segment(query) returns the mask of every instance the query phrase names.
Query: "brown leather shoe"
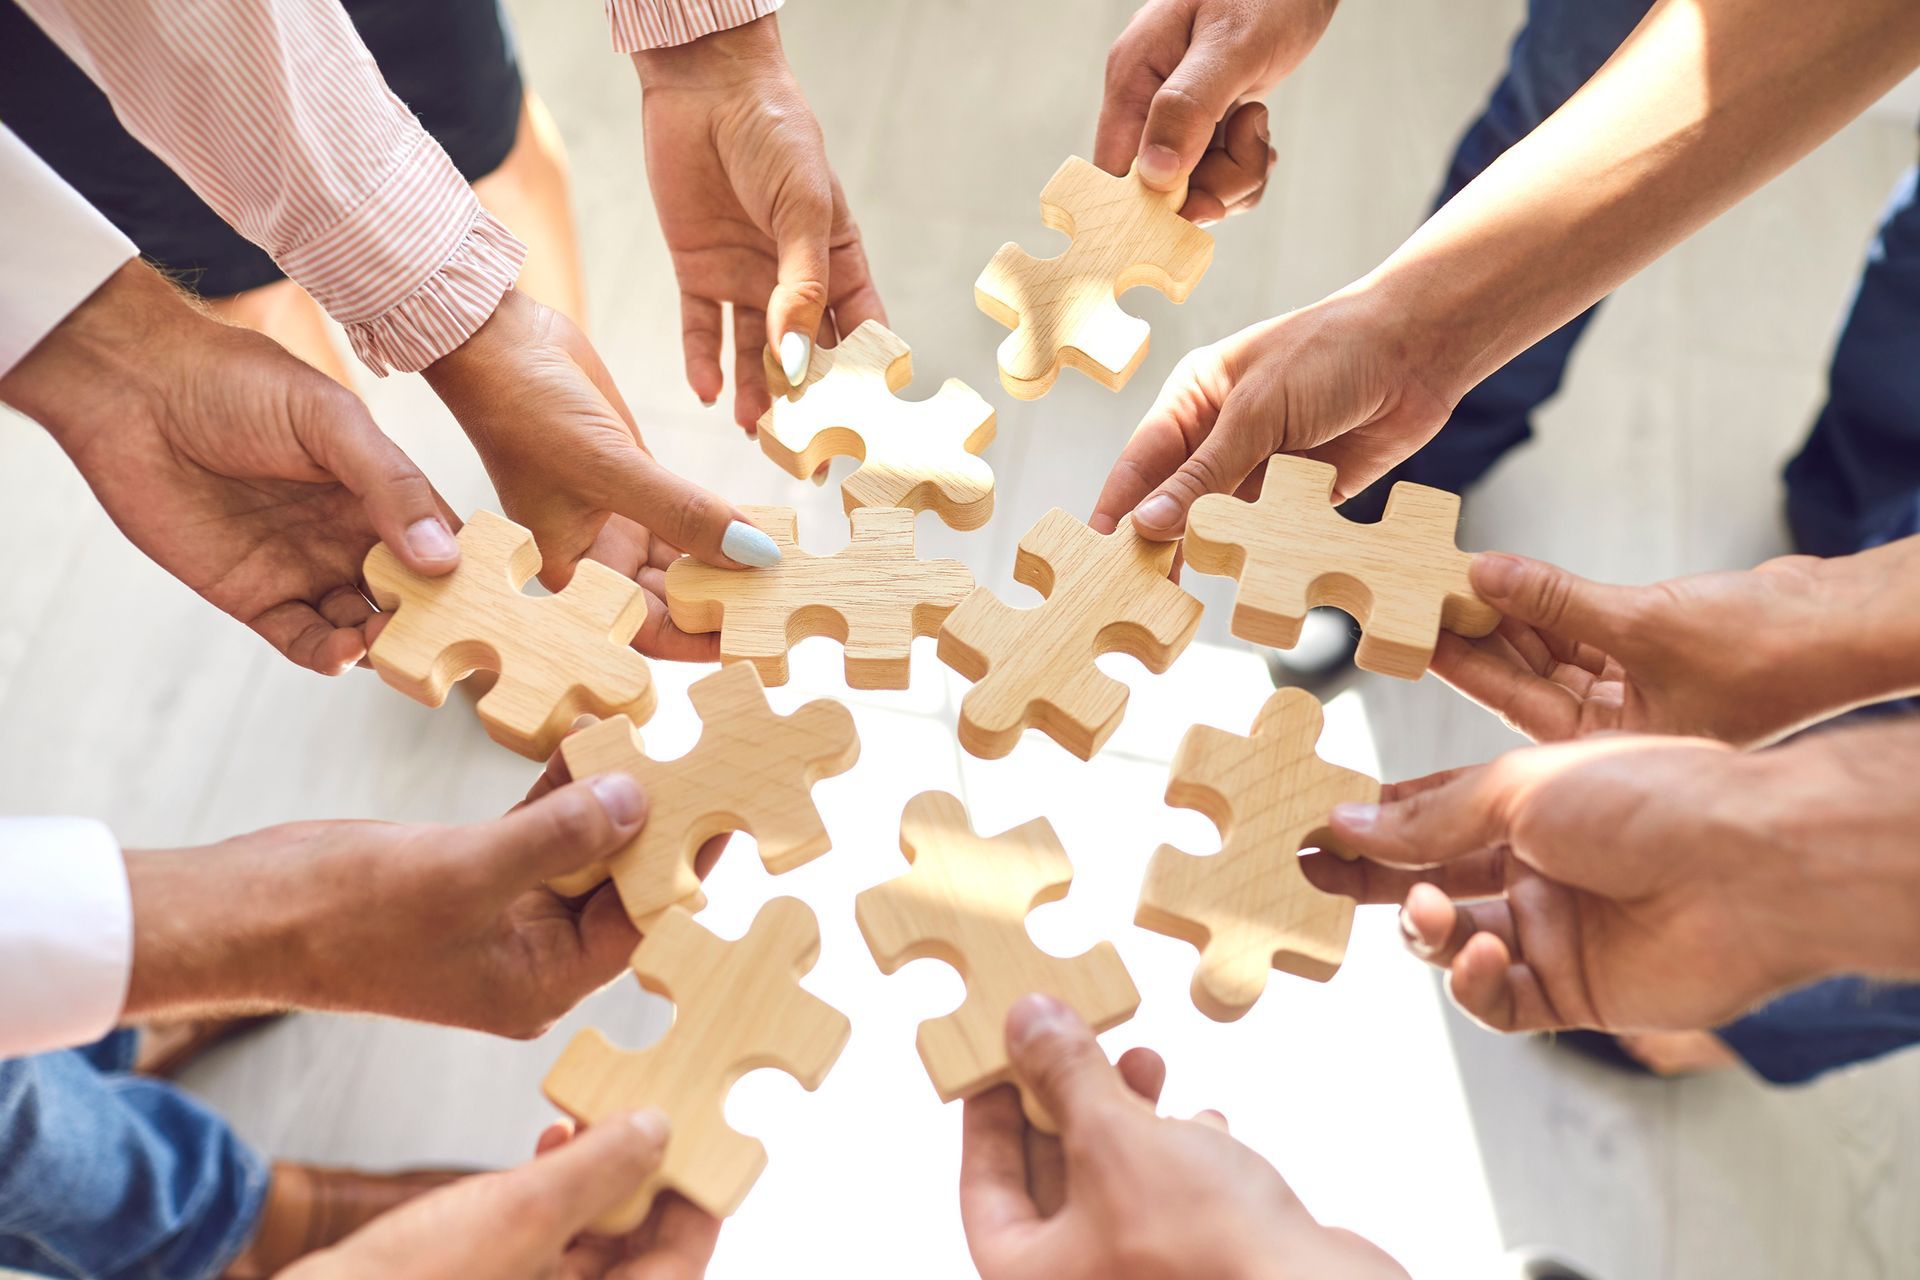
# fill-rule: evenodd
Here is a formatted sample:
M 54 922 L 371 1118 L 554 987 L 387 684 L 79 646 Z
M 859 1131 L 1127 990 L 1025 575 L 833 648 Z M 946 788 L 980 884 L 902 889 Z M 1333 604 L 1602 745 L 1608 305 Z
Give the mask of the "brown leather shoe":
M 251 1243 L 223 1274 L 223 1280 L 265 1280 L 306 1255 L 335 1244 L 379 1215 L 418 1196 L 478 1170 L 428 1169 L 380 1174 L 283 1162 L 275 1162 L 259 1224 Z

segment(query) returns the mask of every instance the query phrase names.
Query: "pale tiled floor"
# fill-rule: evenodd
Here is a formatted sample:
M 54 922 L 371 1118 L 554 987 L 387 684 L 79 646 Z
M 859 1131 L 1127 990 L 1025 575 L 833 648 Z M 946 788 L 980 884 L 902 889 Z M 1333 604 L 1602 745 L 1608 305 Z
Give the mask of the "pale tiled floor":
M 1143 990 L 1144 1008 L 1108 1044 L 1154 1043 L 1172 1061 L 1171 1106 L 1221 1105 L 1321 1215 L 1376 1237 L 1423 1276 L 1487 1276 L 1505 1246 L 1543 1242 L 1587 1261 L 1601 1277 L 1903 1276 L 1920 1272 L 1915 1059 L 1872 1067 L 1790 1094 L 1731 1078 L 1671 1085 L 1613 1077 L 1535 1043 L 1489 1037 L 1462 1021 L 1395 941 L 1390 912 L 1362 911 L 1347 968 L 1326 987 L 1280 977 L 1246 1021 L 1215 1026 L 1186 1002 L 1191 950 L 1127 924 L 1143 859 L 1160 840 L 1210 849 L 1210 828 L 1158 800 L 1178 732 L 1196 718 L 1244 730 L 1264 686 L 1246 654 L 1198 647 L 1164 680 L 1114 661 L 1136 690 L 1128 725 L 1091 767 L 1037 740 L 1003 763 L 961 757 L 950 736 L 956 684 L 923 650 L 914 691 L 851 697 L 866 750 L 858 770 L 818 788 L 836 851 L 788 878 L 767 878 L 742 843 L 713 881 L 708 923 L 735 936 L 769 895 L 801 895 L 819 912 L 826 942 L 809 986 L 854 1016 L 853 1044 L 816 1097 L 769 1073 L 738 1087 L 729 1114 L 770 1144 L 771 1168 L 725 1236 L 713 1275 L 967 1275 L 951 1196 L 958 1110 L 938 1106 L 911 1050 L 913 1023 L 959 1000 L 958 979 L 933 963 L 881 978 L 852 929 L 851 893 L 898 871 L 896 815 L 916 790 L 958 787 L 987 831 L 1047 813 L 1080 867 L 1074 893 L 1035 916 L 1036 937 L 1061 953 L 1114 937 Z M 1280 168 L 1266 205 L 1222 230 L 1215 270 L 1185 308 L 1140 291 L 1127 300 L 1156 330 L 1149 363 L 1120 396 L 1069 373 L 1044 401 L 1015 403 L 996 387 L 991 354 L 1003 331 L 971 306 L 968 284 L 994 246 L 1016 236 L 1039 248 L 1035 198 L 1059 158 L 1089 145 L 1104 48 L 1131 8 L 1125 0 L 797 0 L 782 24 L 869 243 L 895 328 L 917 348 L 917 394 L 960 375 L 1000 408 L 999 509 L 990 529 L 965 537 L 921 521 L 925 551 L 962 556 L 994 587 L 1008 587 L 1014 541 L 1046 507 L 1088 508 L 1114 451 L 1181 350 L 1318 295 L 1372 266 L 1418 220 L 1454 137 L 1493 81 L 1518 0 L 1348 0 L 1318 54 L 1273 100 Z M 0 810 L 97 813 L 133 844 L 194 842 L 292 817 L 471 818 L 499 811 L 532 771 L 484 740 L 460 705 L 430 714 L 363 675 L 330 685 L 287 668 L 128 549 L 40 434 L 12 421 L 0 435 L 0 511 L 15 545 L 0 623 Z M 1775 473 L 1817 403 L 1824 354 L 1879 202 L 1914 150 L 1909 119 L 1867 119 L 1623 290 L 1595 327 L 1536 446 L 1513 457 L 1470 502 L 1465 545 L 1512 547 L 1622 581 L 1752 561 L 1782 548 Z M 586 1021 L 640 1044 L 662 1025 L 662 1008 L 622 983 L 535 1045 L 368 1020 L 303 1016 L 207 1064 L 191 1081 L 275 1153 L 377 1164 L 520 1158 L 547 1112 L 536 1087 L 562 1036 Z M 835 494 L 789 481 L 683 387 L 671 280 L 645 190 L 632 73 L 607 51 L 595 6 L 514 3 L 531 77 L 558 114 L 574 159 L 596 339 L 663 456 L 739 501 L 799 505 L 805 541 L 823 551 L 843 539 Z M 1514 740 L 1441 687 L 1374 682 L 1330 708 L 1327 753 L 1397 778 L 1492 755 Z M 462 510 L 491 501 L 461 437 L 416 380 L 370 385 L 375 410 Z M 833 648 L 803 645 L 780 708 L 840 690 Z M 697 672 L 663 671 L 663 709 L 649 742 L 686 745 L 693 722 L 674 692 Z M 1192 581 L 1213 607 L 1203 635 L 1224 641 L 1225 583 Z

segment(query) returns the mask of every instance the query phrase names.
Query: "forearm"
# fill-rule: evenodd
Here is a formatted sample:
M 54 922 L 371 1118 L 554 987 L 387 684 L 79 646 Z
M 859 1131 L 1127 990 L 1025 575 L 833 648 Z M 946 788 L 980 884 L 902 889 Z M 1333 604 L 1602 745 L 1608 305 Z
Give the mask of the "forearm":
M 1920 62 L 1920 8 L 1905 0 L 1866 0 L 1834 5 L 1790 5 L 1781 0 L 1662 0 L 1603 68 L 1571 100 L 1461 191 L 1358 287 L 1409 333 L 1425 382 L 1450 403 L 1523 350 L 1568 321 L 1833 134 Z
M 1840 698 L 1828 711 L 1833 714 L 1852 707 L 1920 693 L 1920 536 L 1913 536 L 1867 551 L 1820 562 L 1817 572 L 1824 594 L 1821 607 L 1832 624 L 1804 638 L 1817 660 L 1831 669 L 1840 681 Z

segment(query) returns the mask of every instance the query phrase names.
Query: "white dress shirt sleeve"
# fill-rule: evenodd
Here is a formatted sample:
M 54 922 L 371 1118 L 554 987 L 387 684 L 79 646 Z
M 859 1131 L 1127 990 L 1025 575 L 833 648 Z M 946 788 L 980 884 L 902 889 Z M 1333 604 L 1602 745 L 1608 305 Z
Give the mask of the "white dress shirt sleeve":
M 0 125 L 0 218 L 8 230 L 0 239 L 0 377 L 5 375 L 118 268 L 138 253 L 131 241 L 103 217 L 4 125 Z
M 83 818 L 0 818 L 0 1057 L 19 1056 L 90 1043 L 114 1028 L 125 1005 L 132 968 L 133 933 L 131 897 L 122 851 L 106 826 Z

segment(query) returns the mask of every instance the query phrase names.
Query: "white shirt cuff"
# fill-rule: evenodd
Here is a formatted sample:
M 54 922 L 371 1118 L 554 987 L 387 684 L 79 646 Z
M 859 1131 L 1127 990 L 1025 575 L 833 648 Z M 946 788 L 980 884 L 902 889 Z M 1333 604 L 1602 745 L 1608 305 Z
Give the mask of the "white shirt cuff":
M 4 376 L 117 269 L 138 253 L 134 245 L 4 125 L 0 125 L 0 211 L 8 229 L 0 241 L 0 376 Z
M 96 821 L 73 818 L 0 818 L 0 1057 L 13 1057 L 90 1043 L 114 1028 L 124 1007 L 132 970 L 133 930 L 131 895 L 121 849 L 108 827 Z

